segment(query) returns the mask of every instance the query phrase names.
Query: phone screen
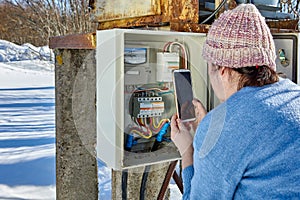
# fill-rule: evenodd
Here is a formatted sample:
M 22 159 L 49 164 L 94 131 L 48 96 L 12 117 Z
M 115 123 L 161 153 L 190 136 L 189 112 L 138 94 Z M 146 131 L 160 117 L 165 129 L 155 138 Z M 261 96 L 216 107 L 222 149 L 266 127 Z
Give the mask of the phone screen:
M 193 96 L 192 86 L 191 79 L 191 75 L 189 70 L 175 70 L 174 73 L 174 78 L 175 90 L 177 101 L 177 107 L 178 117 L 183 121 L 191 121 L 195 119 L 195 112 L 193 102 L 192 104 Z

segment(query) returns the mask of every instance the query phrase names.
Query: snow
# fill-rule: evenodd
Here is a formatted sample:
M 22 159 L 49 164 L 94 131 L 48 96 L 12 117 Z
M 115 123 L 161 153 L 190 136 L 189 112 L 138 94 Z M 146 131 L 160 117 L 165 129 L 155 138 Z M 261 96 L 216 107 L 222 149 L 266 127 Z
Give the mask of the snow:
M 50 50 L 48 46 L 38 47 L 36 47 L 32 45 L 27 43 L 20 46 L 10 42 L 4 40 L 0 40 L 0 62 L 20 61 L 27 60 L 49 60 L 54 57 L 53 51 Z
M 52 200 L 56 198 L 54 196 L 55 192 L 55 187 L 54 185 L 50 186 L 18 186 L 10 187 L 6 185 L 2 185 L 1 183 L 0 188 L 0 192 L 1 190 L 0 197 L 2 199 L 35 199 Z
M 54 71 L 53 52 L 47 47 L 36 47 L 30 44 L 25 44 L 20 46 L 4 40 L 0 40 L 0 199 L 18 199 L 51 200 L 55 199 L 55 102 Z M 98 164 L 99 199 L 111 199 L 111 170 L 106 167 L 100 160 Z M 171 199 L 181 199 L 181 195 L 173 180 L 170 185 L 171 191 Z

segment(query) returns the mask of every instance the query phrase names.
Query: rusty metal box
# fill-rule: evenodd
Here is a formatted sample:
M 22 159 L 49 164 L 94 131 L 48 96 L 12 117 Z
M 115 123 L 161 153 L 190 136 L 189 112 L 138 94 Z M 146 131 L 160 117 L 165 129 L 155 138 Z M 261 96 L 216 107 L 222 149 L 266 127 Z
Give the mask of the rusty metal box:
M 94 21 L 99 21 L 97 22 L 129 18 L 138 17 L 161 14 L 161 1 L 159 0 L 141 0 L 143 1 L 137 0 L 97 0 L 93 1 L 90 1 L 90 7 L 92 7 L 92 17 Z

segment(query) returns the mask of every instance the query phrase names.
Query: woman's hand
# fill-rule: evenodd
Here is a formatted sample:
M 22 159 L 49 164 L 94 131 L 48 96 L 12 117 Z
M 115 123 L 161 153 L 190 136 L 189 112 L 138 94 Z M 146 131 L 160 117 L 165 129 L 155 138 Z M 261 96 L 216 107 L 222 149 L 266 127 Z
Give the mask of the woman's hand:
M 193 142 L 193 138 L 191 134 L 191 131 L 195 132 L 196 129 L 200 121 L 203 119 L 207 112 L 202 104 L 198 99 L 194 99 L 193 102 L 195 109 L 195 113 L 196 117 L 195 121 L 191 122 L 183 122 L 179 119 L 178 119 L 177 115 L 173 115 L 171 121 L 171 138 L 174 143 L 178 149 L 182 157 L 182 164 L 183 168 L 193 164 L 193 148 L 192 144 Z
M 176 114 L 174 114 L 171 119 L 171 138 L 174 143 L 177 147 L 181 155 L 183 155 L 188 148 L 192 145 L 193 139 L 188 127 L 187 126 L 188 124 L 183 122 L 178 118 Z
M 192 136 L 190 133 L 190 132 L 184 123 L 179 119 L 178 119 L 176 114 L 175 113 L 172 117 L 171 122 L 171 138 L 174 143 L 178 149 L 180 154 L 182 157 L 182 167 L 184 168 L 193 164 L 193 145 L 192 147 L 193 140 Z

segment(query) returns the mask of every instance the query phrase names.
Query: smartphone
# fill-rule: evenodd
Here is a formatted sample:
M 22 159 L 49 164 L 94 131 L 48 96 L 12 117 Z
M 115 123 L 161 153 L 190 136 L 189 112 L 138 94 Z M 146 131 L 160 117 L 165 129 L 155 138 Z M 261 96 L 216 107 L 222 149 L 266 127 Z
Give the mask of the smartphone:
M 180 69 L 178 70 L 174 70 L 173 75 L 173 79 L 175 94 L 175 101 L 178 117 L 184 122 L 191 121 L 195 120 L 195 111 L 194 106 L 192 102 L 193 98 L 192 83 L 190 70 L 184 69 Z

